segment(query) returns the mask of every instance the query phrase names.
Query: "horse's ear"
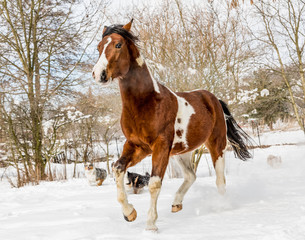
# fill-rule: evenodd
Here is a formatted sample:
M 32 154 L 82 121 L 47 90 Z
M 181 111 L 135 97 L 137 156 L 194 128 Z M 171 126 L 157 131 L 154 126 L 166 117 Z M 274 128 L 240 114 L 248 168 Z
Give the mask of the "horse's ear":
M 122 27 L 126 30 L 129 31 L 130 31 L 133 20 L 132 18 L 131 21 Z
M 106 26 L 104 26 L 103 33 L 103 35 L 108 27 Z

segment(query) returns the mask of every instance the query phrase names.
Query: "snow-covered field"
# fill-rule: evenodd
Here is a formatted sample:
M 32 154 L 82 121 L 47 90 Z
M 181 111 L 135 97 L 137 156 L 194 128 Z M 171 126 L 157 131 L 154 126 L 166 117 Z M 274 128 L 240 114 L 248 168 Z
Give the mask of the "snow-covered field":
M 213 176 L 209 176 L 207 162 L 211 164 L 206 156 L 202 158 L 199 168 L 197 180 L 186 195 L 182 212 L 171 214 L 171 206 L 175 193 L 184 179 L 173 179 L 165 178 L 158 202 L 158 233 L 145 232 L 145 227 L 150 198 L 147 188 L 139 195 L 129 194 L 129 199 L 138 212 L 138 217 L 135 222 L 129 223 L 124 220 L 121 211 L 120 206 L 116 199 L 116 188 L 113 179 L 108 178 L 101 187 L 91 187 L 85 178 L 70 180 L 62 182 L 44 182 L 37 186 L 28 186 L 18 189 L 11 188 L 6 180 L 0 181 L 0 240 L 7 240 L 31 239 L 35 240 L 54 239 L 58 240 L 139 239 L 174 239 L 243 240 L 261 239 L 266 240 L 305 240 L 305 135 L 300 131 L 289 132 L 270 132 L 262 136 L 262 144 L 275 144 L 294 143 L 294 145 L 281 145 L 263 149 L 254 149 L 254 159 L 246 162 L 235 159 L 232 152 L 227 152 L 226 159 L 227 192 L 224 197 L 219 195 L 216 190 L 214 171 Z M 281 156 L 282 162 L 278 168 L 273 168 L 268 165 L 266 160 L 269 154 Z M 148 161 L 145 161 L 135 169 L 139 172 L 149 170 Z

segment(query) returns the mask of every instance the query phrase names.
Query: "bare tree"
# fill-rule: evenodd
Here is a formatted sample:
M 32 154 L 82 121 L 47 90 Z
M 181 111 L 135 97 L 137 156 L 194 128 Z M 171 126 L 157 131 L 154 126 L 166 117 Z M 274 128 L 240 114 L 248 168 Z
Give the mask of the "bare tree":
M 200 5 L 196 4 L 189 6 L 178 0 L 173 1 L 163 1 L 161 6 L 138 8 L 134 8 L 131 14 L 137 22 L 134 26 L 139 34 L 142 42 L 141 50 L 151 68 L 152 73 L 159 81 L 164 82 L 173 89 L 177 91 L 183 91 L 201 88 L 211 91 L 221 98 L 226 99 L 231 99 L 236 97 L 236 93 L 242 83 L 241 76 L 252 67 L 252 63 L 255 56 L 253 49 L 250 46 L 250 35 L 243 23 L 239 10 L 230 8 L 230 4 L 219 7 L 215 1 L 207 1 L 204 8 Z
M 11 136 L 17 136 L 14 124 L 15 119 L 12 115 L 12 110 L 17 107 L 15 103 L 22 101 L 28 110 L 24 109 L 24 122 L 28 137 L 27 148 L 31 148 L 25 155 L 25 143 L 16 138 L 13 142 L 19 159 L 23 159 L 24 155 L 30 158 L 34 163 L 36 182 L 45 177 L 45 163 L 42 150 L 43 136 L 42 126 L 46 106 L 57 94 L 68 95 L 79 82 L 78 76 L 80 71 L 78 67 L 85 57 L 85 52 L 103 21 L 102 11 L 104 6 L 102 1 L 97 1 L 91 5 L 75 0 L 52 1 L 44 0 L 31 0 L 27 1 L 3 0 L 0 6 L 0 74 L 4 76 L 0 81 L 5 88 L 3 92 L 2 116 L 7 123 L 12 122 Z M 79 12 L 78 8 L 84 10 Z M 99 18 L 95 17 L 100 14 Z
M 260 35 L 254 33 L 258 40 L 259 40 L 268 46 L 270 50 L 268 66 L 273 70 L 280 69 L 279 71 L 286 86 L 289 92 L 290 100 L 296 120 L 301 128 L 305 133 L 305 128 L 303 124 L 302 118 L 304 118 L 305 112 L 305 85 L 304 68 L 305 66 L 303 62 L 305 42 L 305 32 L 303 26 L 305 23 L 305 3 L 301 1 L 286 0 L 273 2 L 268 2 L 260 0 L 255 3 L 255 7 L 258 15 L 264 27 L 264 32 Z M 294 84 L 292 80 L 289 76 L 289 69 L 287 66 L 291 63 L 296 66 L 297 71 L 299 75 L 299 80 Z M 297 106 L 296 97 L 294 92 L 294 88 L 301 88 L 303 93 L 301 97 L 302 101 L 302 106 Z

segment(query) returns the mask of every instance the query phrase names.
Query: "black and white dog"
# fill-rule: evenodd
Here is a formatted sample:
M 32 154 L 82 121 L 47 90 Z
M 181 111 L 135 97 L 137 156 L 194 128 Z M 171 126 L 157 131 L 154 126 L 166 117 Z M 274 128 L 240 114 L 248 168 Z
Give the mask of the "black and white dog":
M 102 185 L 103 181 L 107 178 L 107 172 L 105 169 L 99 168 L 94 167 L 93 163 L 85 163 L 85 174 L 88 180 L 90 185 L 93 186 L 98 186 Z
M 128 185 L 131 189 L 131 187 L 133 188 L 133 192 L 136 194 L 140 193 L 144 186 L 148 186 L 148 185 L 150 178 L 150 177 L 149 173 L 146 172 L 145 176 L 136 173 L 128 172 L 127 170 L 127 178 L 128 182 L 125 184 Z

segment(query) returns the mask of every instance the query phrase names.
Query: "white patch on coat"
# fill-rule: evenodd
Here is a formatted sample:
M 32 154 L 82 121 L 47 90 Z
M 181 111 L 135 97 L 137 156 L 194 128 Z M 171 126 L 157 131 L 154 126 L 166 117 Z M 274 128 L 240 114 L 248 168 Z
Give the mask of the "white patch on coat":
M 160 91 L 157 80 L 156 80 L 151 76 L 154 88 L 155 92 L 160 93 Z
M 192 92 L 201 91 L 203 89 L 193 89 L 195 90 L 184 91 L 187 92 Z
M 100 80 L 102 72 L 107 69 L 108 61 L 105 53 L 108 46 L 112 40 L 111 37 L 109 37 L 107 42 L 104 46 L 103 52 L 102 53 L 98 61 L 93 68 L 93 72 L 95 77 L 95 81 L 98 83 L 100 83 Z
M 143 57 L 142 59 L 141 54 L 136 60 L 137 64 L 141 67 L 143 66 L 144 62 Z
M 149 72 L 149 74 L 152 80 L 153 85 L 155 92 L 160 93 L 160 91 L 157 80 L 155 80 L 151 73 L 149 66 L 146 64 L 147 66 L 147 68 Z
M 173 143 L 173 146 L 178 143 L 183 143 L 185 148 L 187 149 L 188 147 L 187 136 L 188 126 L 192 115 L 195 114 L 195 111 L 191 104 L 184 98 L 177 95 L 172 91 L 169 88 L 169 90 L 177 99 L 178 107 L 177 116 L 176 114 L 175 124 L 174 128 L 175 132 Z M 176 133 L 178 132 L 182 133 L 180 135 L 180 136 Z

